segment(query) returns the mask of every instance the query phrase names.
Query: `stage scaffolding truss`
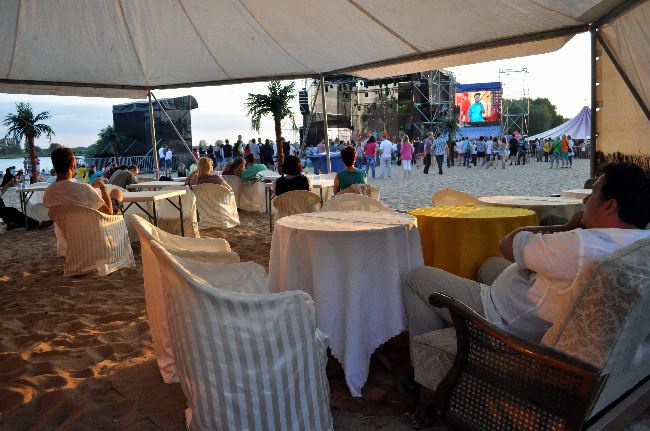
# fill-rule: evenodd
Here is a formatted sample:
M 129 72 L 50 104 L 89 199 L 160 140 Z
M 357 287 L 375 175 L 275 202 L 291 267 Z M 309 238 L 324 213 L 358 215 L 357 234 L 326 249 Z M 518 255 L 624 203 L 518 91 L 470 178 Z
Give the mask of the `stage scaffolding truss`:
M 454 102 L 455 78 L 449 71 L 437 70 L 393 77 L 369 80 L 347 75 L 328 76 L 325 80 L 325 96 L 327 111 L 329 136 L 333 141 L 336 137 L 341 140 L 358 139 L 373 134 L 378 138 L 386 135 L 397 140 L 406 134 L 417 140 L 425 137 L 429 131 L 437 132 L 443 121 L 453 110 Z M 322 104 L 313 102 L 318 92 L 318 80 L 306 84 L 311 109 L 307 115 L 303 115 L 303 130 L 301 134 L 302 142 L 308 145 L 315 145 L 324 138 Z

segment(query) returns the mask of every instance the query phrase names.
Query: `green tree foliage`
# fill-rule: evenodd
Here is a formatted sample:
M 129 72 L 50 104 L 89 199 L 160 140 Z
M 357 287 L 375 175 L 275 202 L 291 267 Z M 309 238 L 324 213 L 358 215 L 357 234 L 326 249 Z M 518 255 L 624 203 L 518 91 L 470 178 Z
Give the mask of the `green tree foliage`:
M 34 143 L 35 139 L 42 135 L 46 136 L 49 141 L 54 134 L 50 126 L 39 122 L 50 118 L 50 114 L 47 111 L 34 115 L 31 105 L 27 103 L 20 102 L 16 104 L 16 113 L 7 115 L 2 124 L 8 128 L 6 137 L 10 137 L 19 142 L 25 139 L 26 143 L 25 151 L 29 153 L 31 164 L 31 182 L 38 182 L 38 172 L 35 161 L 37 156 L 37 148 Z
M 558 114 L 556 106 L 550 102 L 548 98 L 537 98 L 535 99 L 503 99 L 503 112 L 514 112 L 521 111 L 525 112 L 527 103 L 530 103 L 529 120 L 529 126 L 528 135 L 534 135 L 540 133 L 560 125 L 569 120 Z M 509 134 L 515 131 L 513 130 L 504 131 Z
M 273 117 L 276 137 L 278 166 L 280 171 L 284 157 L 282 144 L 281 121 L 287 117 L 291 120 L 293 129 L 296 130 L 295 120 L 292 112 L 290 108 L 290 103 L 295 96 L 294 92 L 295 82 L 283 86 L 280 81 L 271 81 L 268 86 L 268 94 L 255 94 L 249 93 L 245 106 L 248 111 L 246 115 L 251 117 L 251 125 L 253 130 L 259 132 L 261 123 L 261 118 L 269 114 Z
M 112 152 L 114 157 L 118 158 L 121 144 L 125 142 L 126 138 L 124 135 L 117 133 L 114 127 L 109 125 L 98 132 L 98 139 L 94 145 L 95 153 L 100 154 L 108 154 Z

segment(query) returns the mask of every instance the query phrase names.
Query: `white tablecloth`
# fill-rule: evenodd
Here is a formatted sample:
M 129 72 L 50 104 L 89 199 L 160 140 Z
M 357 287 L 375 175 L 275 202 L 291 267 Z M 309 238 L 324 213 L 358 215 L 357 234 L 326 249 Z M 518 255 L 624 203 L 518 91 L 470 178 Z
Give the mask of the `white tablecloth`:
M 561 193 L 561 197 L 580 199 L 582 199 L 592 193 L 592 189 L 573 189 L 569 190 L 563 190 Z
M 274 292 L 302 290 L 311 295 L 316 303 L 317 327 L 329 336 L 331 352 L 343 366 L 347 384 L 353 396 L 361 397 L 361 390 L 367 379 L 371 355 L 381 344 L 406 329 L 406 317 L 401 289 L 401 283 L 412 268 L 424 265 L 416 219 L 410 215 L 386 212 L 328 212 L 293 215 L 278 220 L 273 234 L 269 270 L 269 283 Z
M 488 196 L 477 198 L 482 203 L 499 206 L 526 208 L 536 212 L 540 221 L 540 225 L 547 225 L 562 224 L 567 222 L 579 211 L 583 210 L 583 205 L 582 200 L 578 199 L 559 197 L 531 196 Z

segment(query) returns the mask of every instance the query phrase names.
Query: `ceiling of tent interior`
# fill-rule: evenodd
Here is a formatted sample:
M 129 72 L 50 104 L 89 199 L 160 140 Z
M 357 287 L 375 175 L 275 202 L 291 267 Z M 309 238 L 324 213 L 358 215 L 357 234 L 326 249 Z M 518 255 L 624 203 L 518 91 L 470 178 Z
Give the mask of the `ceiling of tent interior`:
M 344 72 L 366 77 L 384 76 L 546 52 L 558 49 L 574 34 L 585 30 L 589 23 L 626 1 L 621 0 L 408 0 L 17 0 L 0 0 L 0 92 L 83 95 L 113 97 L 142 97 L 146 88 L 159 89 L 307 77 L 330 72 Z

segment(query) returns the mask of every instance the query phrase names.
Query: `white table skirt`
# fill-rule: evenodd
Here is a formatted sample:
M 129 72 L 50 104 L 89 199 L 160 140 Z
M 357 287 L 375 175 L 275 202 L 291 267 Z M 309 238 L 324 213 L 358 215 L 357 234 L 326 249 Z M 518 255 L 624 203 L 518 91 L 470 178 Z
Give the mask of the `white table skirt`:
M 578 199 L 582 199 L 592 193 L 592 189 L 573 189 L 569 190 L 563 190 L 561 193 L 561 197 Z
M 274 292 L 302 290 L 310 294 L 316 303 L 317 327 L 329 336 L 331 352 L 343 366 L 348 387 L 353 396 L 361 397 L 361 389 L 367 380 L 371 355 L 382 344 L 406 329 L 406 317 L 401 287 L 402 282 L 412 268 L 424 265 L 416 219 L 409 215 L 386 212 L 328 212 L 295 215 L 279 219 L 273 234 L 269 270 L 270 287 Z
M 540 225 L 545 225 L 562 224 L 568 222 L 578 211 L 582 211 L 584 205 L 580 199 L 557 197 L 531 196 L 489 196 L 477 198 L 481 203 L 498 206 L 526 208 L 536 212 L 540 221 Z

